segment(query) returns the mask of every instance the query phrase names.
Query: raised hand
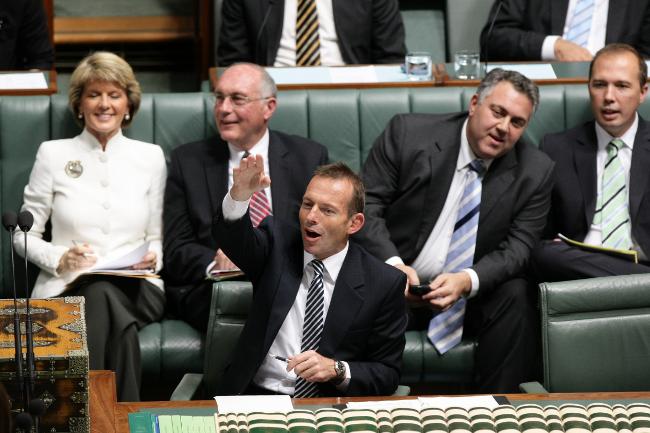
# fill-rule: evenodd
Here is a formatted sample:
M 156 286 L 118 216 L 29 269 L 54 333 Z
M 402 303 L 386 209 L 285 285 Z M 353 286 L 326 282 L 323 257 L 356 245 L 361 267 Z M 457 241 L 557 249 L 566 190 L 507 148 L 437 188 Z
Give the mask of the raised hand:
M 233 168 L 233 185 L 230 192 L 232 198 L 237 201 L 245 201 L 251 198 L 254 193 L 270 186 L 271 182 L 270 177 L 265 174 L 263 158 L 261 155 L 251 155 L 242 159 L 238 168 Z

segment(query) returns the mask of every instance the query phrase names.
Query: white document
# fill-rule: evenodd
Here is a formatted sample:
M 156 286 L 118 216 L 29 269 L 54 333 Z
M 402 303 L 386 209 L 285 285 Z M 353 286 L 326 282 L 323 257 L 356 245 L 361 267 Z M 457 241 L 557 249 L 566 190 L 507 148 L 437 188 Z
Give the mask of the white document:
M 499 403 L 492 396 L 486 395 L 488 396 L 477 396 L 455 397 L 419 397 L 418 399 L 422 405 L 422 408 L 435 408 L 446 409 L 450 407 L 459 407 L 469 409 L 479 407 L 484 408 L 493 409 L 499 406 Z
M 129 271 L 124 269 L 139 263 L 149 250 L 150 243 L 148 240 L 136 248 L 118 257 L 108 258 L 100 260 L 91 268 L 85 271 L 89 273 L 95 272 L 112 271 L 118 270 L 126 272 Z M 133 270 L 135 274 L 141 274 L 144 270 Z
M 501 68 L 507 70 L 513 70 L 518 72 L 532 80 L 549 79 L 558 79 L 550 63 L 541 63 L 525 64 L 490 64 L 488 67 L 488 73 L 495 68 Z
M 331 67 L 329 71 L 332 83 L 375 83 L 379 81 L 374 66 L 370 65 L 371 66 L 360 66 L 338 67 Z
M 409 408 L 419 410 L 422 408 L 422 403 L 418 399 L 414 398 L 415 399 L 393 400 L 372 401 L 356 402 L 347 402 L 347 408 L 353 409 L 357 409 L 380 410 L 378 409 L 390 410 L 398 408 Z
M 45 74 L 42 72 L 25 72 L 21 73 L 0 73 L 0 89 L 5 90 L 32 89 L 47 89 L 48 85 L 45 78 Z
M 218 413 L 222 414 L 233 413 L 270 412 L 281 412 L 285 413 L 293 410 L 291 399 L 288 395 L 238 395 L 236 396 L 215 396 L 214 398 L 218 407 Z

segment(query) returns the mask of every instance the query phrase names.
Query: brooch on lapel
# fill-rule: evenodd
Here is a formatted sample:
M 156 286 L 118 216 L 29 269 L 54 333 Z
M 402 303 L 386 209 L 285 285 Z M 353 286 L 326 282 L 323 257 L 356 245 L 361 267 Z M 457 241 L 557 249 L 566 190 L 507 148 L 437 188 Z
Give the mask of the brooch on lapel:
M 80 160 L 72 160 L 67 162 L 64 169 L 67 176 L 71 177 L 72 178 L 76 178 L 80 177 L 83 172 L 83 167 Z

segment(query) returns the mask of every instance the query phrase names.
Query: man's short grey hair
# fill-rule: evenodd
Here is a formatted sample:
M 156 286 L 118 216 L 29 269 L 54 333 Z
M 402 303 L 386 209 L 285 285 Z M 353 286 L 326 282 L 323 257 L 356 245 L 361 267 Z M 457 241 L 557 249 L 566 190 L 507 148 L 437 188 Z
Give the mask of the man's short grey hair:
M 253 63 L 243 62 L 239 62 L 234 64 L 229 67 L 230 68 L 235 66 L 244 65 L 251 68 L 255 70 L 259 73 L 261 78 L 260 89 L 260 93 L 262 97 L 277 97 L 277 87 L 275 82 L 267 71 L 265 67 Z
M 539 104 L 539 88 L 530 79 L 518 72 L 499 68 L 495 68 L 487 74 L 480 84 L 477 90 L 478 100 L 479 103 L 492 92 L 495 86 L 501 82 L 505 81 L 510 83 L 516 91 L 525 95 L 529 99 L 533 106 L 533 112 L 535 112 Z

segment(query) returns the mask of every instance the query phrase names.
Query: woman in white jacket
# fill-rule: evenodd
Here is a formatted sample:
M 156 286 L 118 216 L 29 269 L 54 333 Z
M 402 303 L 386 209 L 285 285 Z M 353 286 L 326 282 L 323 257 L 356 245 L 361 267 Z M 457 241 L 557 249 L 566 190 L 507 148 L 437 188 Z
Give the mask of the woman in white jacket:
M 73 138 L 43 142 L 39 148 L 28 184 L 25 188 L 23 209 L 34 214 L 34 224 L 30 232 L 27 258 L 41 269 L 32 296 L 38 298 L 61 296 L 84 296 L 86 301 L 86 319 L 91 369 L 110 369 L 116 371 L 118 396 L 121 401 L 139 401 L 140 357 L 137 330 L 146 324 L 160 319 L 164 311 L 164 294 L 161 280 L 99 275 L 78 275 L 102 258 L 119 256 L 149 241 L 149 252 L 132 268 L 159 271 L 162 263 L 161 232 L 161 217 L 166 171 L 165 159 L 159 146 L 130 139 L 122 135 L 122 128 L 130 124 L 140 105 L 140 87 L 129 64 L 116 55 L 108 52 L 97 52 L 83 59 L 72 74 L 69 93 L 69 105 L 75 117 L 83 127 L 81 134 Z M 18 251 L 24 255 L 22 236 L 16 236 L 14 243 Z M 49 219 L 51 223 L 51 241 L 42 239 Z

